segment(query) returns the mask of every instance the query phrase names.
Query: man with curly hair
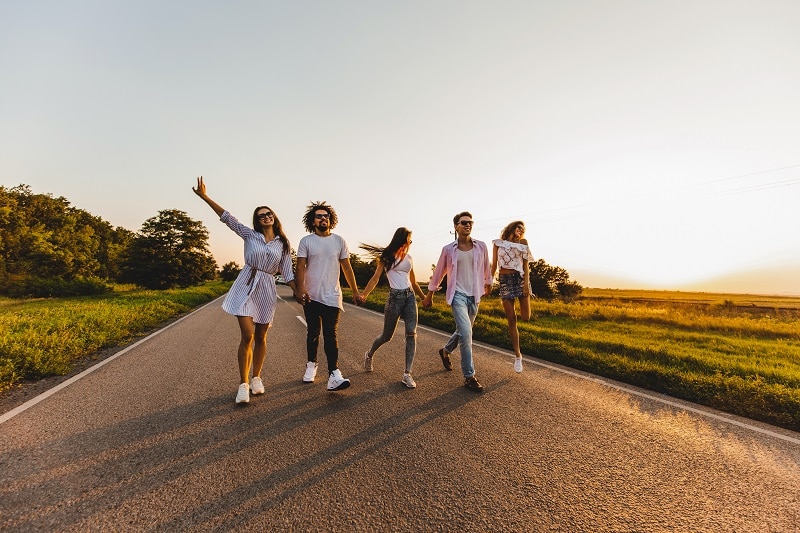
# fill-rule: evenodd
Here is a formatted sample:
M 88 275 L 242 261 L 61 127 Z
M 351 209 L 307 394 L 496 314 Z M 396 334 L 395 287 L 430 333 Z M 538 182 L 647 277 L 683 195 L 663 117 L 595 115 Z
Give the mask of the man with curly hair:
M 340 269 L 353 293 L 353 303 L 357 305 L 363 303 L 349 258 L 349 250 L 343 238 L 331 232 L 339 220 L 333 207 L 323 201 L 310 204 L 302 220 L 309 234 L 300 240 L 297 252 L 297 301 L 303 305 L 307 328 L 307 349 L 308 359 L 303 379 L 304 383 L 314 383 L 317 371 L 317 354 L 320 334 L 322 334 L 329 375 L 327 389 L 331 391 L 343 390 L 350 386 L 350 380 L 343 377 L 338 367 L 338 343 L 337 334 L 339 315 L 343 308 L 342 294 L 339 282 Z

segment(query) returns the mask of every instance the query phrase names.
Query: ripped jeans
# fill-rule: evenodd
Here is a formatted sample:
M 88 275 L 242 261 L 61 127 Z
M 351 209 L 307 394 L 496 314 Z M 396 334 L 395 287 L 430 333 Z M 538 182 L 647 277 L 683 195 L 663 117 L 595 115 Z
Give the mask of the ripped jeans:
M 399 318 L 403 317 L 405 325 L 405 373 L 411 373 L 416 347 L 416 331 L 418 319 L 418 309 L 413 290 L 409 289 L 390 289 L 389 296 L 384 309 L 384 325 L 383 332 L 374 341 L 368 353 L 373 356 L 379 347 L 391 340 L 394 334 Z

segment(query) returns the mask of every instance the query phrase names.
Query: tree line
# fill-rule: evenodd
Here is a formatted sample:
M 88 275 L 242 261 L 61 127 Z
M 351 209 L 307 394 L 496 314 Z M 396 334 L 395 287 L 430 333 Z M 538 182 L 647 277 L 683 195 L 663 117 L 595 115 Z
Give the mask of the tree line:
M 203 224 L 190 218 L 185 212 L 175 209 L 163 210 L 144 222 L 139 232 L 113 226 L 99 217 L 75 207 L 64 197 L 54 197 L 50 194 L 34 194 L 29 186 L 25 184 L 9 188 L 0 185 L 0 294 L 15 297 L 42 297 L 96 294 L 111 290 L 110 283 L 130 283 L 149 289 L 163 289 L 192 286 L 219 276 L 226 280 L 234 280 L 241 268 L 234 262 L 226 263 L 219 271 L 208 246 L 208 232 Z M 582 287 L 570 279 L 566 269 L 549 265 L 540 259 L 531 264 L 531 285 L 534 296 L 550 300 L 555 298 L 572 299 L 580 294 Z M 374 273 L 375 261 L 365 261 L 355 254 L 351 254 L 351 263 L 359 285 L 363 287 Z
M 216 263 L 208 248 L 208 233 L 202 223 L 193 220 L 180 210 L 164 210 L 145 222 L 139 232 L 113 226 L 101 218 L 71 205 L 67 198 L 35 193 L 25 184 L 9 188 L 0 185 L 0 293 L 12 297 L 39 297 L 96 294 L 109 291 L 111 282 L 132 283 L 146 288 L 157 289 L 191 286 L 216 277 Z

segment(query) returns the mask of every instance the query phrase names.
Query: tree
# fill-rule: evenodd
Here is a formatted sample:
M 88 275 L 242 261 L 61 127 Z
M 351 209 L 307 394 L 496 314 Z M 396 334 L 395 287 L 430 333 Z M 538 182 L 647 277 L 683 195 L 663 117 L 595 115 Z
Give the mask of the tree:
M 567 300 L 573 299 L 580 295 L 582 288 L 577 282 L 570 281 L 568 272 L 564 268 L 550 266 L 542 258 L 530 264 L 530 277 L 532 293 L 536 296 L 548 300 L 552 300 L 557 297 Z
M 375 260 L 368 262 L 363 261 L 357 254 L 351 253 L 349 257 L 358 287 L 363 288 L 372 276 L 376 266 Z M 340 284 L 343 286 L 348 286 L 345 278 L 343 272 L 340 272 Z
M 51 296 L 81 294 L 93 286 L 106 286 L 102 279 L 116 279 L 120 252 L 132 238 L 133 233 L 123 228 L 114 228 L 107 222 L 83 210 L 71 206 L 67 199 L 46 194 L 34 194 L 26 184 L 10 188 L 0 187 L 0 292 L 19 295 Z
M 242 268 L 235 262 L 231 261 L 223 265 L 220 271 L 220 276 L 222 280 L 227 281 L 234 281 L 240 272 Z
M 126 250 L 122 264 L 122 279 L 150 289 L 163 289 L 192 286 L 215 277 L 217 265 L 208 248 L 208 232 L 203 224 L 190 218 L 185 212 L 173 209 L 159 211 L 158 215 L 147 220 Z

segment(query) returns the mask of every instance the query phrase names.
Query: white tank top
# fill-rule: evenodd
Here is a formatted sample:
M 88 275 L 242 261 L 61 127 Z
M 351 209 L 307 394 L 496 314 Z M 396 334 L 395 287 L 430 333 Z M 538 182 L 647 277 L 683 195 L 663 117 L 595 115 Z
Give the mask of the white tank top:
M 474 245 L 472 250 L 467 251 L 457 250 L 457 258 L 456 291 L 460 292 L 468 296 L 476 296 L 473 294 L 474 278 L 474 270 L 473 255 L 475 251 Z
M 406 289 L 411 287 L 410 280 L 410 272 L 413 267 L 413 261 L 410 255 L 406 254 L 404 258 L 395 264 L 391 269 L 386 271 L 387 279 L 391 288 L 394 289 Z

